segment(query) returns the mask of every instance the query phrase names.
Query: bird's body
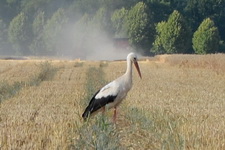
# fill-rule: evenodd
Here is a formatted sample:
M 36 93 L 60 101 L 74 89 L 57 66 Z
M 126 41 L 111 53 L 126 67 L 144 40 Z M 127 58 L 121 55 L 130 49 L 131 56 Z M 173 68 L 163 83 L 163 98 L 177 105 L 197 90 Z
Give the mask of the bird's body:
M 125 74 L 113 81 L 106 85 L 97 92 L 96 93 L 92 98 L 89 104 L 85 110 L 82 116 L 85 119 L 87 119 L 89 115 L 103 108 L 104 110 L 106 106 L 107 109 L 114 108 L 115 108 L 114 113 L 114 121 L 116 117 L 116 109 L 117 107 L 122 101 L 126 96 L 129 90 L 131 89 L 132 85 L 132 65 L 133 61 L 141 78 L 141 75 L 138 64 L 137 63 L 136 55 L 134 53 L 130 53 L 127 57 L 127 69 Z

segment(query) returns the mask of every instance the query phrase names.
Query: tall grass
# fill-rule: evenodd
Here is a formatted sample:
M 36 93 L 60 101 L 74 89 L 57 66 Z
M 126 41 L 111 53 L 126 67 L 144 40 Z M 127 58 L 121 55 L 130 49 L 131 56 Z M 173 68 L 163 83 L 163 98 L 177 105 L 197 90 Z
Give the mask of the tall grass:
M 40 66 L 39 64 L 40 70 L 39 74 L 36 75 L 32 77 L 28 83 L 28 85 L 32 86 L 36 85 L 36 86 L 40 84 L 43 81 L 51 80 L 54 76 L 56 73 L 58 69 L 59 68 L 57 68 L 53 66 L 48 62 L 43 62 L 45 63 L 41 63 Z
M 85 100 L 86 98 L 85 102 L 87 102 L 83 105 L 87 105 L 92 97 L 95 93 L 96 92 L 103 86 L 108 82 L 104 79 L 104 75 L 105 75 L 102 68 L 100 67 L 90 67 L 87 72 L 87 77 L 86 82 L 87 80 L 86 87 L 86 95 Z
M 16 91 L 13 87 L 15 93 L 21 92 L 16 97 L 1 104 L 0 121 L 1 125 L 0 144 L 2 149 L 108 149 L 147 149 L 151 150 L 172 149 L 200 149 L 204 150 L 219 149 L 224 149 L 225 137 L 224 131 L 225 125 L 224 116 L 225 82 L 224 73 L 217 75 L 213 70 L 213 66 L 220 68 L 217 63 L 212 64 L 205 63 L 214 60 L 222 63 L 223 55 L 218 54 L 219 58 L 209 55 L 200 57 L 198 56 L 180 56 L 185 57 L 182 61 L 178 55 L 164 57 L 166 64 L 156 61 L 140 62 L 140 66 L 144 80 L 140 80 L 135 71 L 133 77 L 134 85 L 127 97 L 118 108 L 117 124 L 112 124 L 111 119 L 111 109 L 104 115 L 100 112 L 90 118 L 87 122 L 83 122 L 81 115 L 91 98 L 99 88 L 106 84 L 106 81 L 114 79 L 121 74 L 126 66 L 126 62 L 107 63 L 105 64 L 101 62 L 91 63 L 86 62 L 82 67 L 73 63 L 64 63 L 63 68 L 57 74 L 53 81 L 45 82 L 47 84 L 40 84 L 42 81 L 51 80 L 55 75 L 47 77 L 50 73 L 47 71 L 54 72 L 58 70 L 54 66 L 62 66 L 62 63 L 52 65 L 51 63 L 42 63 L 43 70 L 39 66 L 39 73 L 25 80 L 21 87 Z M 15 83 L 9 84 L 6 82 L 2 83 L 1 90 L 3 95 L 7 97 L 7 91 L 11 96 L 10 89 Z M 37 85 L 37 87 L 26 88 L 26 86 L 34 86 Z M 32 80 L 37 82 L 29 84 Z M 31 117 L 35 117 L 34 121 Z
M 126 147 L 136 148 L 141 147 L 144 149 L 155 149 L 153 150 L 162 149 L 172 149 L 181 150 L 185 149 L 185 141 L 184 137 L 180 132 L 182 126 L 185 121 L 185 119 L 181 116 L 176 116 L 176 117 L 171 114 L 170 113 L 163 110 L 152 110 L 151 112 L 147 112 L 143 110 L 134 107 L 130 108 L 126 106 L 125 107 L 125 117 L 124 121 L 126 121 L 128 125 L 123 126 L 123 125 L 119 128 L 123 131 L 125 127 L 125 132 L 121 132 L 122 134 L 125 138 L 126 143 Z
M 101 115 L 97 115 L 92 121 L 88 122 L 86 122 L 80 127 L 79 128 L 76 133 L 78 136 L 78 137 L 75 142 L 75 144 L 70 146 L 70 149 L 83 149 L 87 150 L 91 149 L 104 150 L 115 150 L 122 149 L 122 147 L 120 145 L 120 140 L 117 130 L 116 132 L 116 127 L 108 120 L 106 116 Z
M 104 115 L 99 114 L 95 116 L 94 116 L 86 122 L 82 122 L 84 123 L 78 127 L 74 135 L 78 135 L 78 138 L 70 145 L 69 149 L 85 149 L 90 150 L 88 149 L 109 150 L 115 150 L 122 149 L 119 136 L 113 123 Z M 104 79 L 104 73 L 100 65 L 98 68 L 94 67 L 90 67 L 87 72 L 87 74 L 86 97 L 81 101 L 85 102 L 83 103 L 84 109 L 96 91 L 106 83 Z
M 155 110 L 151 112 L 147 112 L 134 107 L 128 107 L 125 102 L 121 113 L 122 121 L 118 119 L 118 124 L 114 124 L 104 115 L 100 113 L 95 116 L 91 116 L 91 117 L 88 121 L 77 127 L 75 134 L 79 136 L 73 143 L 70 147 L 70 149 L 133 149 L 141 147 L 145 149 L 185 149 L 185 141 L 183 135 L 180 134 L 180 129 L 182 125 L 185 120 L 182 116 L 175 116 L 172 114 L 163 110 Z M 83 101 L 84 109 L 90 100 L 97 90 L 101 87 L 106 83 L 105 76 L 104 72 L 101 65 L 98 67 L 90 67 L 87 72 L 87 77 L 86 90 L 87 94 Z M 122 113 L 126 115 L 124 117 Z
M 165 59 L 164 62 L 168 63 L 174 66 L 174 65 L 178 65 L 180 67 L 197 68 L 202 68 L 211 69 L 217 72 L 218 73 L 224 73 L 225 71 L 225 66 L 224 68 L 225 62 L 225 55 L 223 54 L 216 54 L 198 55 L 185 55 L 177 54 L 175 55 L 169 55 L 164 58 Z M 165 56 L 163 54 L 162 56 L 158 56 L 158 58 L 163 57 Z
M 39 74 L 36 75 L 32 77 L 27 81 L 16 82 L 11 85 L 6 81 L 4 81 L 0 82 L 0 102 L 2 102 L 4 100 L 12 97 L 20 91 L 23 87 L 28 86 L 35 86 L 39 85 L 42 81 L 49 80 L 53 77 L 57 70 L 57 68 L 53 67 L 50 63 L 46 62 L 39 64 L 40 70 Z
M 74 67 L 82 67 L 84 63 L 85 62 L 82 62 L 78 61 L 74 63 Z
M 12 97 L 26 84 L 23 82 L 16 82 L 12 85 L 11 85 L 7 82 L 6 81 L 2 81 L 1 83 L 0 81 L 0 103 L 4 100 Z

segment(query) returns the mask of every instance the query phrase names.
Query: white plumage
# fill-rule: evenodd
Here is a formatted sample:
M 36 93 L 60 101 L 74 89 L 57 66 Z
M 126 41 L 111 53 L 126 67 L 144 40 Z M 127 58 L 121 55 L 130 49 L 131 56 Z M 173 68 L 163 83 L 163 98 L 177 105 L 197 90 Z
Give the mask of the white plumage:
M 125 73 L 125 74 L 113 81 L 106 85 L 97 92 L 96 93 L 92 98 L 89 104 L 85 110 L 82 116 L 85 119 L 87 119 L 89 115 L 102 108 L 105 109 L 106 106 L 108 109 L 112 108 L 116 108 L 114 110 L 114 122 L 116 118 L 116 109 L 117 107 L 126 96 L 129 90 L 131 89 L 132 85 L 132 64 L 134 63 L 140 77 L 141 79 L 141 75 L 139 67 L 137 61 L 137 57 L 134 53 L 130 53 L 127 57 L 127 69 Z

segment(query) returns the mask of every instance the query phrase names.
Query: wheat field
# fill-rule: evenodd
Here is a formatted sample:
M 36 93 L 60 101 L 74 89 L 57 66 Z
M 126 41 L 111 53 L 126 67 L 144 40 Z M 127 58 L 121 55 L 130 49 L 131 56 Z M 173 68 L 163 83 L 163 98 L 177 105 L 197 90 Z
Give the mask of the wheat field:
M 69 60 L 40 60 L 36 59 L 32 60 L 0 60 L 0 150 L 33 149 L 35 150 L 76 149 L 150 149 L 154 150 L 161 149 L 171 150 L 178 149 L 225 150 L 225 68 L 225 55 L 221 54 L 215 54 L 213 55 L 168 55 L 156 56 L 153 58 L 144 58 L 139 61 L 139 65 L 142 73 L 142 79 L 139 78 L 137 73 L 134 69 L 133 76 L 133 87 L 121 105 L 118 110 L 118 119 L 116 124 L 112 124 L 112 111 L 108 110 L 105 115 L 99 113 L 91 118 L 88 122 L 83 122 L 81 115 L 92 95 L 105 84 L 123 74 L 126 68 L 126 61 L 91 61 Z

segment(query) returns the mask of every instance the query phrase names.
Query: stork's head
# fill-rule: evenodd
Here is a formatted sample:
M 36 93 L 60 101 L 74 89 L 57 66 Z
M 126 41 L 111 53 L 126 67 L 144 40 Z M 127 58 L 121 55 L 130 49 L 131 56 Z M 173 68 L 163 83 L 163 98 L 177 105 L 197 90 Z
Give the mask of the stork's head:
M 133 62 L 135 66 L 140 77 L 141 78 L 142 78 L 141 74 L 137 60 L 137 58 L 136 54 L 133 53 L 129 53 L 127 57 L 127 60 Z

